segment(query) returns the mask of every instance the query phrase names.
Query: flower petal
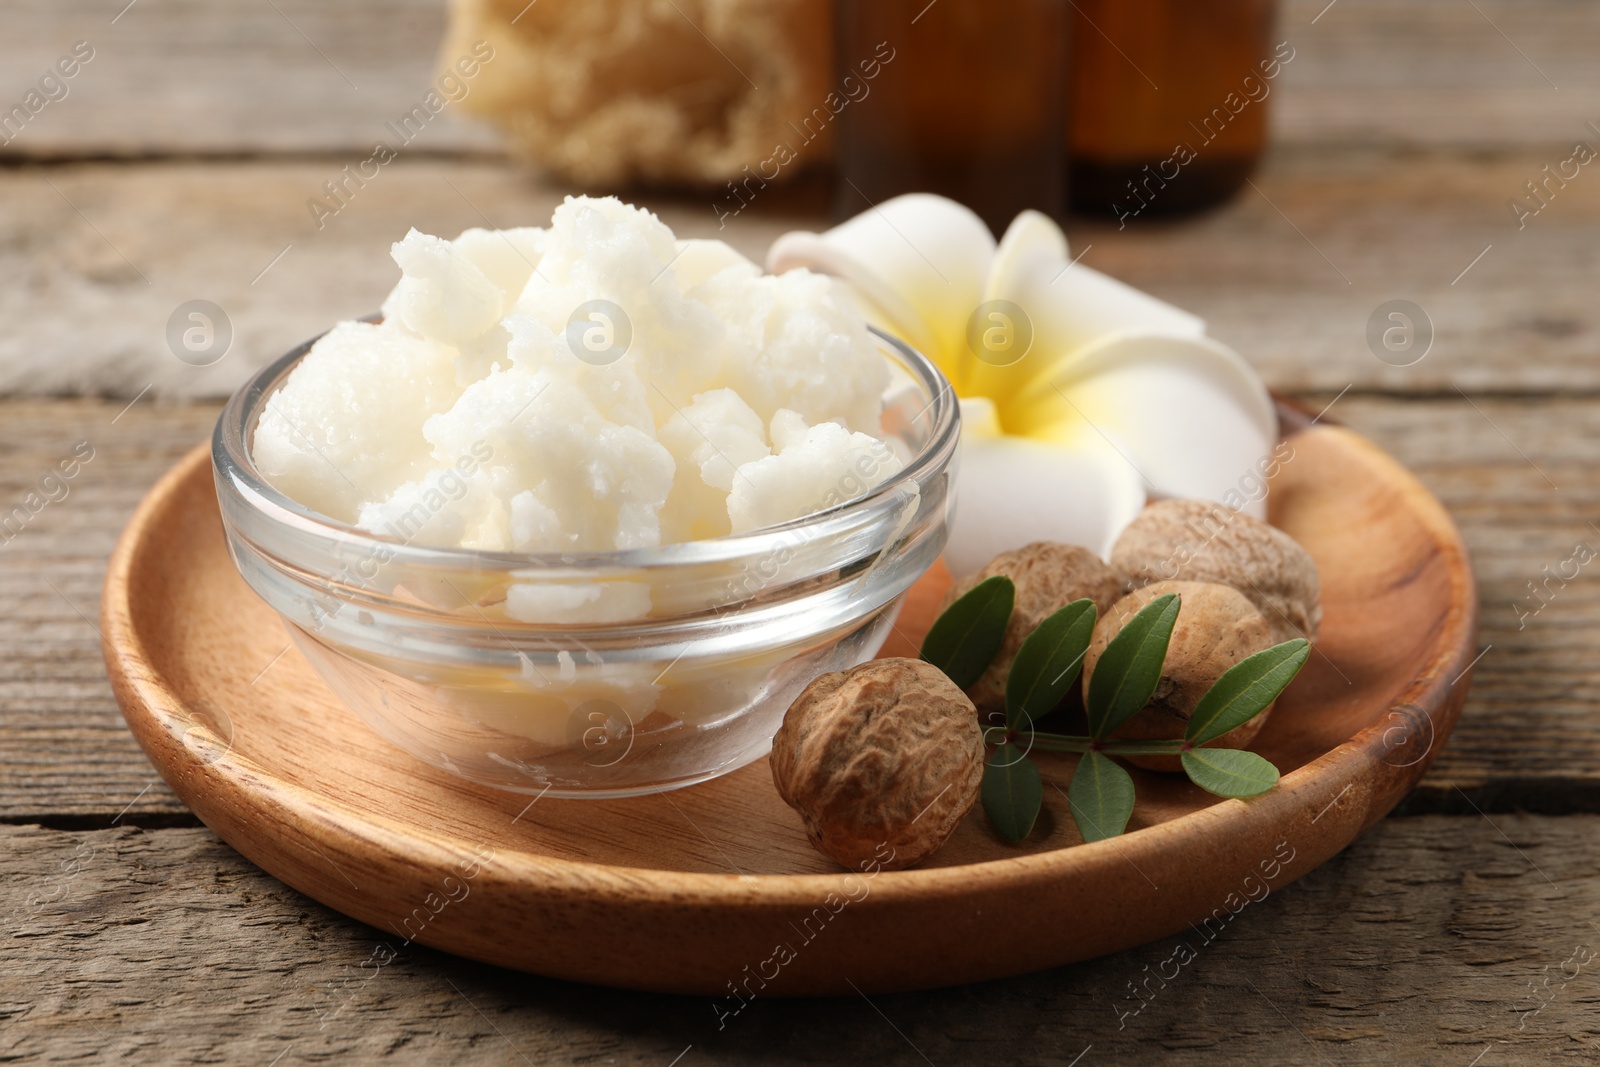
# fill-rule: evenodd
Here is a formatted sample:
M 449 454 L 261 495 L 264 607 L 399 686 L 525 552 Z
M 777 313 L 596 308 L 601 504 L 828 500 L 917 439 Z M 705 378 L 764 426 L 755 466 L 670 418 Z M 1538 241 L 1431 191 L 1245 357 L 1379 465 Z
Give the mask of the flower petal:
M 1139 476 L 1099 435 L 1085 434 L 1069 446 L 1009 436 L 963 436 L 956 484 L 957 500 L 944 557 L 952 573 L 959 577 L 979 569 L 1000 553 L 1040 540 L 1082 545 L 1106 558 L 1116 537 L 1144 506 L 1145 496 Z
M 970 391 L 993 397 L 999 404 L 1044 374 L 1054 373 L 1060 362 L 1113 335 L 1137 331 L 1199 337 L 1205 332 L 1204 320 L 1070 258 L 1067 240 L 1057 224 L 1037 211 L 1024 211 L 1009 226 L 996 251 L 985 287 L 984 301 L 1008 300 L 1021 308 L 1034 338 L 1027 357 L 1007 367 L 978 363 L 966 385 Z
M 963 438 L 1002 436 L 1003 431 L 995 405 L 986 397 L 978 396 L 958 397 Z
M 969 208 L 943 197 L 922 193 L 901 195 L 879 204 L 822 234 L 797 231 L 782 235 L 769 249 L 766 268 L 775 274 L 800 266 L 846 279 L 868 305 L 868 317 L 934 359 L 953 380 L 959 377 L 961 359 L 966 355 L 965 333 L 969 317 L 980 302 L 995 243 L 986 225 Z
M 1126 448 L 1126 462 L 1140 473 L 1155 496 L 1210 499 L 1239 506 L 1255 517 L 1264 517 L 1264 489 L 1257 486 L 1278 436 L 1276 412 L 1263 383 L 1239 355 L 1222 343 L 1206 337 L 1143 334 L 1116 336 L 1079 353 L 1013 399 L 1004 412 L 1007 430 L 1041 439 L 1077 441 L 1086 426 L 1117 441 Z
M 1198 336 L 1206 331 L 1203 319 L 1070 258 L 1066 237 L 1052 220 L 1036 211 L 1024 211 L 1013 221 L 994 257 L 986 289 L 986 299 L 1010 299 L 1023 305 L 1035 319 L 1039 335 L 1066 349 L 1076 349 L 1118 332 L 1146 332 Z

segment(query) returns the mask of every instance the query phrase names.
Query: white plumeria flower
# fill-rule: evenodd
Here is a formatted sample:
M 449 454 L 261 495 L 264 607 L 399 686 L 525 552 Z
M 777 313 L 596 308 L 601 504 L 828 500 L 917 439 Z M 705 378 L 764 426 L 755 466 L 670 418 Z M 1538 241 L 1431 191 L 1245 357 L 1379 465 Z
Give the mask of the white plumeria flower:
M 804 266 L 849 282 L 870 321 L 922 351 L 944 371 L 961 399 L 964 425 L 956 511 L 945 556 L 957 576 L 975 570 L 999 553 L 1040 539 L 1082 545 L 1107 556 L 1118 534 L 1152 496 L 1212 499 L 1264 519 L 1264 498 L 1249 499 L 1240 486 L 1252 485 L 1278 435 L 1276 412 L 1262 381 L 1235 351 L 1206 335 L 1203 320 L 1070 259 L 1065 236 L 1051 219 L 1032 210 L 1018 216 L 997 245 L 983 221 L 959 203 L 929 194 L 908 194 L 883 203 L 824 233 L 790 232 L 771 245 L 767 266 L 774 273 Z

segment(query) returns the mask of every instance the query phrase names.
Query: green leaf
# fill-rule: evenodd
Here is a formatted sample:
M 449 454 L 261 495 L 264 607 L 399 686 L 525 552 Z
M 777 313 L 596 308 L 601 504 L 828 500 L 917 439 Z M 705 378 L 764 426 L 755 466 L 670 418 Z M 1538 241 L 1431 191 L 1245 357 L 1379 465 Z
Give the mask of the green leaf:
M 1092 600 L 1085 598 L 1070 603 L 1044 620 L 1022 643 L 1010 669 L 1006 687 L 1006 723 L 1013 730 L 1036 721 L 1057 706 L 1079 676 L 1097 618 L 1097 607 Z
M 1190 780 L 1203 789 L 1218 796 L 1234 798 L 1250 797 L 1266 792 L 1277 783 L 1279 776 L 1277 769 L 1263 757 L 1249 751 L 1217 748 L 1204 748 L 1181 753 L 1181 763 Z
M 1249 721 L 1272 704 L 1297 674 L 1309 656 L 1309 643 L 1304 639 L 1292 639 L 1250 656 L 1225 671 L 1198 702 L 1185 730 L 1185 738 L 1197 745 L 1210 741 Z
M 1090 680 L 1086 703 L 1090 735 L 1097 739 L 1104 738 L 1147 704 L 1159 683 L 1168 645 L 1181 606 L 1178 594 L 1166 594 L 1149 603 L 1113 637 L 1099 659 Z
M 976 682 L 988 667 L 1001 646 L 1013 607 L 1015 592 L 1013 583 L 1008 577 L 997 575 L 980 582 L 943 612 L 930 629 L 921 648 L 921 658 L 943 671 L 959 688 L 966 689 Z
M 999 746 L 984 772 L 981 793 L 985 813 L 997 833 L 1008 843 L 1018 843 L 1027 837 L 1033 828 L 1042 804 L 1042 783 L 1038 769 L 1018 746 L 1007 743 Z
M 1101 752 L 1089 751 L 1081 759 L 1069 786 L 1068 799 L 1074 820 L 1085 842 L 1092 842 L 1123 834 L 1134 806 L 1134 783 L 1128 771 Z

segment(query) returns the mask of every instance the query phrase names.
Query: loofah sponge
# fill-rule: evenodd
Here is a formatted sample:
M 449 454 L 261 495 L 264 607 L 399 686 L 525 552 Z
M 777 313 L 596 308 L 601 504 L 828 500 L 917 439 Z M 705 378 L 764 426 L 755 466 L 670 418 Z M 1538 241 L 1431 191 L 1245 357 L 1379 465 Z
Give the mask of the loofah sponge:
M 795 140 L 787 124 L 810 112 L 829 93 L 832 62 L 832 4 L 825 0 L 455 0 L 441 61 L 449 68 L 481 39 L 495 50 L 460 107 L 500 124 L 518 152 L 564 179 L 607 187 L 631 181 L 719 183 L 770 157 L 777 142 Z M 783 176 L 832 158 L 832 129 L 805 146 Z

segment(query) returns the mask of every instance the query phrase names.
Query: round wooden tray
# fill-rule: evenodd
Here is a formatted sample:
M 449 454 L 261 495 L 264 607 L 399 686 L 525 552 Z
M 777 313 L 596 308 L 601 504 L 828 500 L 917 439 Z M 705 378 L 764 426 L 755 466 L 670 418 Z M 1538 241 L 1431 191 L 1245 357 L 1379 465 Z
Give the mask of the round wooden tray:
M 103 603 L 104 656 L 130 728 L 172 788 L 222 838 L 283 882 L 400 940 L 541 974 L 623 987 L 712 995 L 729 1012 L 753 996 L 865 993 L 956 984 L 1083 960 L 1190 928 L 1212 937 L 1245 905 L 1320 865 L 1383 816 L 1418 779 L 1458 718 L 1476 645 L 1476 594 L 1467 554 L 1445 510 L 1408 472 L 1353 432 L 1321 424 L 1292 433 L 1294 454 L 1272 486 L 1272 520 L 1306 545 L 1323 573 L 1325 621 L 1317 649 L 1253 746 L 1285 772 L 1280 787 L 1252 801 L 1218 801 L 1176 777 L 1136 771 L 1140 799 L 1126 837 L 1083 846 L 1058 788 L 1046 785 L 1045 810 L 1031 840 L 1016 848 L 999 842 L 976 810 L 934 858 L 917 870 L 851 876 L 810 849 L 798 819 L 777 797 L 764 761 L 714 781 L 663 795 L 610 801 L 534 799 L 475 786 L 391 748 L 339 704 L 290 644 L 280 621 L 237 576 L 224 546 L 206 447 L 197 449 L 155 487 L 134 515 L 110 563 Z M 949 578 L 936 572 L 913 590 L 887 654 L 910 654 Z M 1064 781 L 1067 756 L 1041 758 L 1047 780 Z

